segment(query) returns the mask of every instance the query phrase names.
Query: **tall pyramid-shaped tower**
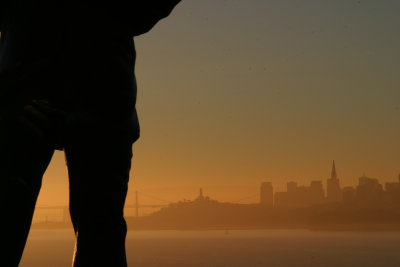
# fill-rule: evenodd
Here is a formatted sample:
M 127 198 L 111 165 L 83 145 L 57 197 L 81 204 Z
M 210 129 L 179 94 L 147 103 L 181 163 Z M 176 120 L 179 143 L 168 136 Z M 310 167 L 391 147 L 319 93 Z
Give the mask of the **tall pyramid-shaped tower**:
M 342 200 L 342 191 L 340 187 L 339 179 L 337 178 L 337 174 L 336 170 L 335 161 L 333 161 L 332 169 L 331 173 L 331 177 L 328 179 L 327 180 L 327 201 L 330 202 L 338 202 Z

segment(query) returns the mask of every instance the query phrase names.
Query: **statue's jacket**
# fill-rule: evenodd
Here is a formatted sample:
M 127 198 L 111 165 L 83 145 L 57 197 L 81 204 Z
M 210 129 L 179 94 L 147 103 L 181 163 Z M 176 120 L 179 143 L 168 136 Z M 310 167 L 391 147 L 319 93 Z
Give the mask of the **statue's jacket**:
M 117 0 L 102 4 L 92 1 L 77 0 L 65 1 L 43 0 L 1 0 L 0 5 L 0 108 L 18 100 L 44 97 L 73 116 L 75 122 L 100 128 L 126 131 L 137 138 L 139 134 L 139 126 L 135 108 L 137 89 L 134 71 L 136 54 L 133 37 L 147 32 L 160 20 L 167 17 L 180 0 L 155 0 L 127 1 Z

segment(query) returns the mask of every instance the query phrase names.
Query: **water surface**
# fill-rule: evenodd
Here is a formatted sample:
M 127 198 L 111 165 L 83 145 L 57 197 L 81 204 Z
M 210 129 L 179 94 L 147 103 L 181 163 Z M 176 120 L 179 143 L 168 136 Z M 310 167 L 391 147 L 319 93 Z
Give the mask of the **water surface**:
M 362 267 L 400 266 L 400 233 L 386 232 L 382 233 L 322 232 L 314 232 L 299 230 L 245 230 L 241 231 L 129 231 L 127 239 L 127 250 L 129 266 L 153 267 L 165 266 L 178 267 L 190 266 L 195 267 L 205 266 L 222 267 L 238 267 L 319 266 L 334 267 L 341 266 Z M 74 238 L 72 230 L 32 230 L 27 245 L 20 267 L 70 266 L 74 243 Z

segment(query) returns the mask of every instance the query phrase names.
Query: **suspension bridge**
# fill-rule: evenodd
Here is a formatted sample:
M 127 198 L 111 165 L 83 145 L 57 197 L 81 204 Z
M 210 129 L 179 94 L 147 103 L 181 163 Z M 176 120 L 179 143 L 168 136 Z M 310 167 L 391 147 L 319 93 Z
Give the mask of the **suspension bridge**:
M 167 200 L 145 193 L 141 192 L 140 196 L 148 199 L 153 201 L 157 201 L 157 204 L 141 204 L 139 200 L 139 192 L 135 190 L 134 197 L 135 195 L 135 200 L 134 204 L 125 204 L 125 212 L 126 216 L 130 217 L 134 216 L 138 217 L 142 214 L 144 214 L 139 211 L 144 210 L 150 210 L 154 211 L 168 206 L 176 201 Z M 69 221 L 69 206 L 65 205 L 56 205 L 54 206 L 37 206 L 35 213 L 36 221 Z M 229 202 L 237 203 L 254 199 L 255 200 L 259 198 L 259 194 L 256 194 L 241 198 Z

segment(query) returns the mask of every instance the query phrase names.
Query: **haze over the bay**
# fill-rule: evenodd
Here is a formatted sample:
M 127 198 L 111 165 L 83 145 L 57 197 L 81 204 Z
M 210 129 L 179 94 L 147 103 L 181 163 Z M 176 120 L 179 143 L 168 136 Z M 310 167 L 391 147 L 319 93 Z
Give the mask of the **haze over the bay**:
M 203 187 L 206 194 L 222 201 L 235 201 L 258 193 L 260 182 L 271 181 L 277 191 L 284 190 L 287 181 L 293 180 L 301 184 L 309 184 L 310 180 L 326 180 L 330 175 L 332 160 L 336 160 L 338 175 L 342 185 L 355 185 L 364 171 L 370 177 L 379 178 L 381 182 L 396 181 L 400 170 L 400 123 L 400 74 L 399 1 L 381 0 L 338 1 L 302 0 L 283 1 L 204 0 L 200 1 L 182 1 L 170 18 L 161 22 L 148 34 L 136 38 L 137 62 L 136 71 L 139 89 L 137 106 L 143 135 L 135 145 L 128 203 L 132 203 L 134 190 L 168 200 L 192 199 L 197 196 L 199 186 Z M 38 205 L 55 205 L 66 204 L 68 200 L 67 174 L 62 153 L 57 152 L 45 177 Z M 158 202 L 143 196 L 142 202 Z M 243 201 L 256 202 L 256 198 Z

